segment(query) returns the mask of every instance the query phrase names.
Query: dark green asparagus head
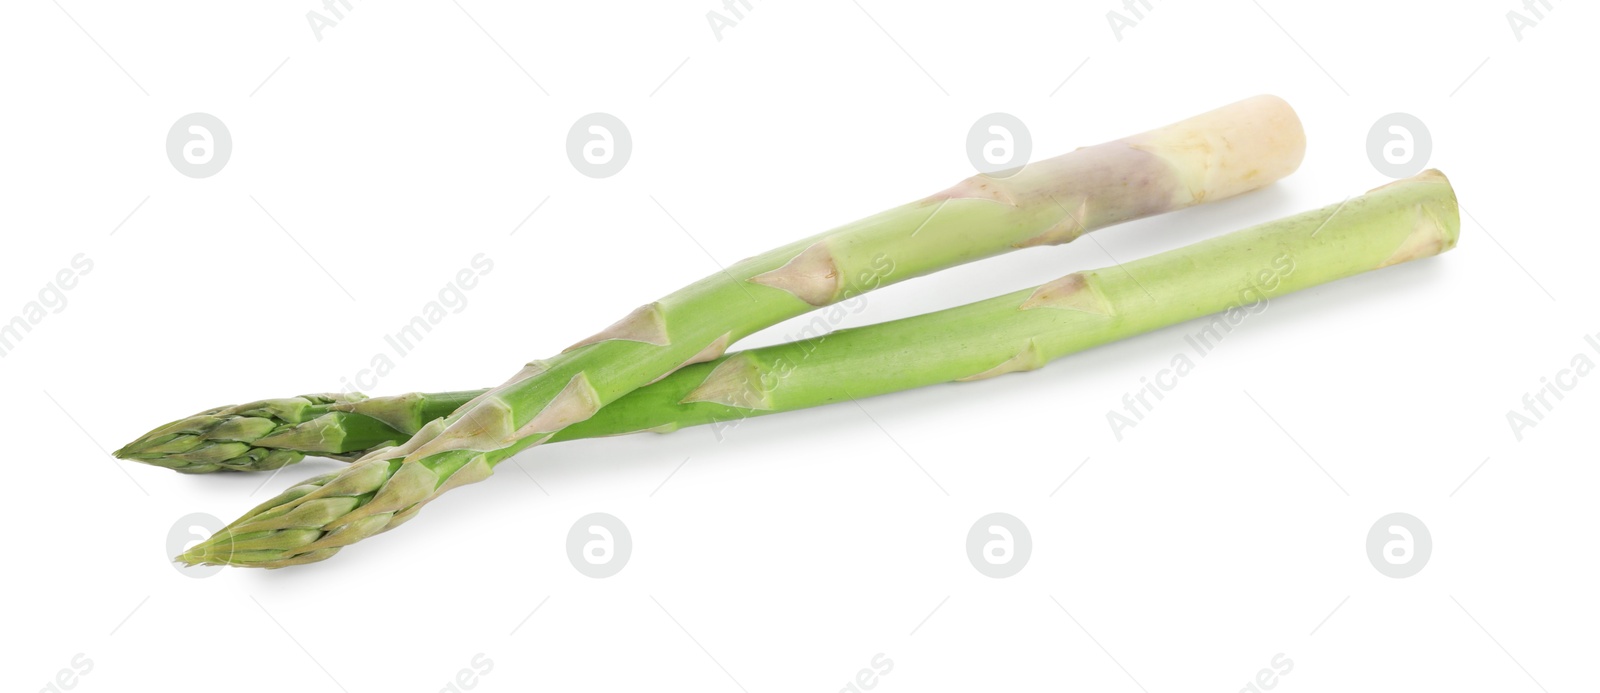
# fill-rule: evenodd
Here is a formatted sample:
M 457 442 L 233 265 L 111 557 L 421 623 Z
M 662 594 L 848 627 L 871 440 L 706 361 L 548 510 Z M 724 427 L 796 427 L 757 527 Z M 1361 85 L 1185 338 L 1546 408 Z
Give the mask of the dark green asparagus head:
M 365 399 L 364 394 L 320 394 L 269 400 L 216 408 L 161 426 L 115 452 L 116 457 L 168 468 L 185 473 L 269 470 L 298 462 L 308 453 L 338 458 L 346 452 L 339 448 L 344 435 L 343 414 L 333 411 L 330 407 Z

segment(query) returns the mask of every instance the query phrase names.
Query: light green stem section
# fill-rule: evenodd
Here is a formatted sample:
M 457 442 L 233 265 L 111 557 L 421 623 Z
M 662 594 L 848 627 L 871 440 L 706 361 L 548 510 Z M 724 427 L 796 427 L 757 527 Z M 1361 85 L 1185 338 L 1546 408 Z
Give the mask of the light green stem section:
M 1419 257 L 1431 256 L 1454 246 L 1460 229 L 1454 193 L 1442 175 L 1433 170 L 1350 200 L 1115 267 L 1080 272 L 1039 287 L 921 316 L 834 332 L 819 339 L 745 351 L 713 364 L 698 365 L 626 396 L 588 421 L 569 427 L 558 439 L 600 436 L 643 430 L 666 430 L 804 408 L 957 380 L 973 379 L 1036 368 L 1055 358 L 1217 312 L 1223 335 L 1245 310 L 1276 296 Z M 714 396 L 715 401 L 695 401 L 698 393 Z

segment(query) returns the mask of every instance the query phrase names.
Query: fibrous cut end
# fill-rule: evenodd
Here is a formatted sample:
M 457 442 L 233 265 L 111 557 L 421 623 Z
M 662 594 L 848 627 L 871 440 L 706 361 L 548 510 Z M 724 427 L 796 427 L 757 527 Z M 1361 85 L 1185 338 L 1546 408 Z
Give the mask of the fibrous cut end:
M 1268 94 L 1254 97 L 1124 140 L 1131 145 L 1156 155 L 1169 163 L 1183 184 L 1180 199 L 1176 200 L 1179 207 L 1225 198 L 1261 188 L 1295 171 L 1303 160 L 1305 149 L 1305 134 L 1297 114 L 1283 99 Z

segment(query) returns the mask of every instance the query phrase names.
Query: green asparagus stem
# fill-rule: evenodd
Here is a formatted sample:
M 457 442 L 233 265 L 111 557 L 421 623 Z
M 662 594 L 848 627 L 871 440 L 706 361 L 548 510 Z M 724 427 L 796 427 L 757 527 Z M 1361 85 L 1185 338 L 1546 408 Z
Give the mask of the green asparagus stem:
M 719 359 L 729 344 L 761 328 L 881 286 L 1023 247 L 1067 242 L 1092 229 L 1249 191 L 1293 171 L 1303 156 L 1303 134 L 1291 109 L 1276 97 L 1256 97 L 1164 128 L 1031 164 L 1003 177 L 976 176 L 932 196 L 746 260 L 631 313 L 616 324 L 546 361 L 538 361 L 442 420 L 429 423 L 403 445 L 376 451 L 333 477 L 298 487 L 250 514 L 181 557 L 186 562 L 216 562 L 248 566 L 277 567 L 325 559 L 344 546 L 410 520 L 424 504 L 453 487 L 487 478 L 496 464 L 525 449 L 551 440 L 566 427 L 592 417 L 605 405 L 684 366 Z
M 747 351 L 691 367 L 623 397 L 591 417 L 556 434 L 563 439 L 688 426 L 791 410 L 955 380 L 972 380 L 1036 368 L 1064 355 L 1212 313 L 1234 311 L 1293 291 L 1449 250 L 1459 237 L 1459 216 L 1454 193 L 1444 175 L 1430 171 L 1333 205 L 1115 267 L 1075 273 L 1035 288 L 926 315 L 832 333 L 824 338 Z M 380 450 L 346 471 L 309 480 L 260 506 L 177 560 L 185 562 L 277 567 L 324 558 L 315 542 L 331 533 L 327 526 L 372 499 L 383 478 L 404 467 L 396 455 Z

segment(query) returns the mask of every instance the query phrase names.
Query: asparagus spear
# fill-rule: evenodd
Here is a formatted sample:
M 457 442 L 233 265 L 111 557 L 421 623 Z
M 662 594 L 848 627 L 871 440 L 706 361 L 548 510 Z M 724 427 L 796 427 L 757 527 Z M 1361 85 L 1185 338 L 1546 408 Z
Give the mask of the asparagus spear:
M 319 394 L 267 400 L 216 408 L 158 427 L 112 454 L 119 457 L 189 473 L 269 470 L 299 462 L 307 455 L 353 461 L 374 448 L 402 443 L 428 422 L 446 416 L 486 390 L 460 392 L 418 393 L 370 399 L 359 393 Z
M 1430 170 L 1347 201 L 1112 268 L 1079 272 L 1028 290 L 930 314 L 833 333 L 825 339 L 746 351 L 687 369 L 630 394 L 556 435 L 574 437 L 674 427 L 796 409 L 953 380 L 971 380 L 1035 368 L 1063 355 L 1208 314 L 1375 269 L 1439 253 L 1454 247 L 1460 229 L 1455 194 L 1442 174 Z M 325 539 L 338 536 L 351 512 L 382 500 L 383 480 L 397 478 L 405 463 L 393 450 L 377 450 L 346 471 L 313 478 L 264 503 L 176 560 L 184 562 L 278 567 L 319 560 L 335 549 Z M 415 515 L 414 507 L 386 520 L 386 527 Z M 448 424 L 436 420 L 423 428 L 439 430 Z
M 442 420 L 429 423 L 403 445 L 373 452 L 319 487 L 267 511 L 268 518 L 246 518 L 188 555 L 243 565 L 280 566 L 326 559 L 341 547 L 411 519 L 425 503 L 452 488 L 486 478 L 497 463 L 529 447 L 549 441 L 565 427 L 591 417 L 605 405 L 684 366 L 720 358 L 729 344 L 761 328 L 878 287 L 1022 247 L 1067 242 L 1091 229 L 1249 191 L 1293 171 L 1303 156 L 1303 135 L 1293 111 L 1277 97 L 1256 97 L 1164 128 L 1027 165 L 1003 177 L 974 176 L 942 192 L 746 260 L 633 312 L 608 328 L 548 360 L 536 362 Z M 243 554 L 246 547 L 267 552 Z

